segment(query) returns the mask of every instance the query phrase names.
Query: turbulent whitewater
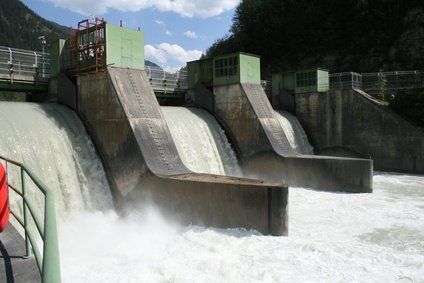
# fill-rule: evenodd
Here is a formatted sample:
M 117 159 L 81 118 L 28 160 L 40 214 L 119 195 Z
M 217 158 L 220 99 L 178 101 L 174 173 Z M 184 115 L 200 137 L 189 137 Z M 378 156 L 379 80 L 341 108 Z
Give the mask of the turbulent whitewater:
M 374 177 L 374 194 L 347 194 L 315 191 L 301 188 L 292 188 L 290 192 L 290 232 L 288 237 L 263 236 L 256 232 L 242 229 L 217 229 L 194 226 L 180 227 L 166 221 L 154 209 L 132 214 L 129 218 L 121 219 L 114 213 L 94 213 L 80 215 L 70 220 L 61 231 L 62 271 L 65 282 L 192 282 L 194 277 L 196 282 L 405 282 L 422 282 L 424 275 L 424 176 L 418 176 L 376 173 Z
M 313 148 L 310 144 L 308 140 L 307 136 L 303 128 L 296 117 L 288 112 L 278 110 L 280 111 L 274 111 L 277 117 L 279 122 L 282 127 L 287 138 L 292 148 L 297 152 L 301 154 L 309 155 L 313 155 Z
M 200 173 L 206 173 L 224 175 L 240 176 L 241 172 L 237 160 L 236 156 L 224 132 L 213 116 L 204 110 L 196 108 L 174 107 L 161 107 L 164 116 L 183 162 L 190 170 Z
M 59 233 L 62 282 L 176 282 L 207 282 L 422 282 L 424 277 L 424 176 L 378 173 L 374 174 L 374 194 L 350 194 L 316 191 L 303 188 L 290 188 L 290 233 L 288 237 L 273 237 L 242 229 L 217 229 L 194 226 L 182 227 L 168 221 L 153 206 L 133 211 L 126 217 L 119 217 L 113 209 L 112 199 L 102 166 L 82 124 L 75 113 L 65 107 L 54 104 L 0 103 L 0 124 L 2 131 L 0 142 L 0 152 L 4 155 L 25 163 L 47 184 L 56 191 L 56 207 L 60 218 Z M 185 163 L 193 171 L 228 173 L 237 168 L 237 160 L 222 130 L 213 118 L 204 111 L 188 108 L 164 108 L 164 112 Z M 190 148 L 203 158 L 202 162 L 214 164 L 206 167 L 188 152 Z
M 59 221 L 71 213 L 79 213 L 83 211 L 113 209 L 112 199 L 107 180 L 101 163 L 97 155 L 94 147 L 77 115 L 66 107 L 55 104 L 45 104 L 6 102 L 0 102 L 0 128 L 2 132 L 0 142 L 0 149 L 1 155 L 23 163 L 29 168 L 50 188 L 55 190 L 55 202 Z M 31 197 L 37 200 L 41 213 L 44 202 L 36 190 L 30 190 Z M 17 204 L 17 199 L 12 196 L 12 206 Z

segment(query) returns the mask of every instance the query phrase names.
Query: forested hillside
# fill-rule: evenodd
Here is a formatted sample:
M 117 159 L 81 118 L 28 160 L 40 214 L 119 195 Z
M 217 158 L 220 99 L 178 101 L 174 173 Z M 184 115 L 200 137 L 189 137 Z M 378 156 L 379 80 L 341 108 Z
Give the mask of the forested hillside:
M 41 50 L 41 42 L 37 37 L 44 35 L 46 37 L 47 43 L 59 38 L 65 38 L 67 34 L 67 28 L 46 20 L 39 16 L 18 0 L 1 0 L 0 11 L 0 45 L 9 46 L 19 48 L 35 50 Z
M 229 34 L 210 47 L 207 54 L 213 55 L 237 51 L 243 51 L 262 55 L 263 73 L 268 74 L 273 71 L 321 66 L 335 72 L 344 71 L 369 72 L 383 70 L 424 69 L 424 0 L 319 0 L 242 0 L 236 11 Z

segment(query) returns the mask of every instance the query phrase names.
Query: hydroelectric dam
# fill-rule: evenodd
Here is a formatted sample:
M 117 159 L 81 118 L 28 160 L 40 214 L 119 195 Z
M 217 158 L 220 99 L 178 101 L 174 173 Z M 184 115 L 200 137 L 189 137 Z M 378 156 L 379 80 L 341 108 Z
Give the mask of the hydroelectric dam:
M 314 197 L 323 207 L 315 213 L 331 217 L 325 209 L 325 202 L 337 208 L 334 217 L 339 218 L 338 211 L 359 205 L 373 190 L 373 159 L 316 155 L 308 139 L 311 131 L 315 140 L 317 133 L 303 128 L 296 111 L 289 111 L 268 97 L 261 83 L 259 57 L 241 52 L 188 62 L 186 70 L 172 74 L 145 65 L 143 32 L 112 25 L 100 19 L 79 22 L 77 29 L 71 30 L 69 38 L 52 43 L 48 54 L 0 47 L 0 60 L 8 67 L 0 75 L 0 90 L 25 93 L 21 102 L 0 102 L 1 123 L 4 135 L 0 142 L 0 155 L 6 168 L 11 216 L 10 222 L 0 237 L 4 250 L 24 257 L 13 257 L 0 271 L 5 276 L 49 282 L 84 280 L 72 266 L 87 270 L 84 277 L 102 281 L 96 260 L 109 267 L 103 259 L 96 259 L 96 243 L 108 246 L 107 239 L 128 241 L 140 249 L 139 254 L 119 244 L 104 252 L 105 257 L 127 253 L 132 262 L 117 258 L 121 267 L 137 269 L 134 264 L 139 256 L 155 262 L 164 261 L 149 257 L 149 252 L 167 257 L 171 255 L 163 251 L 163 245 L 179 254 L 178 247 L 172 247 L 172 237 L 180 227 L 195 227 L 184 234 L 188 239 L 195 233 L 214 238 L 206 229 L 216 229 L 231 238 L 280 236 L 289 236 L 289 187 L 306 188 L 294 190 L 295 221 L 306 226 L 299 214 L 299 206 L 313 203 Z M 299 103 L 299 115 L 310 128 L 320 120 L 314 120 L 315 110 Z M 144 266 L 146 274 L 127 279 L 154 281 L 162 278 L 146 277 L 150 270 Z M 315 226 L 306 232 L 314 239 L 321 235 L 320 228 Z M 87 251 L 77 254 L 78 242 L 82 243 L 85 237 L 91 244 L 81 247 Z M 312 99 L 316 92 L 302 91 L 301 99 Z M 343 206 L 337 206 L 336 197 L 343 198 Z M 384 176 L 376 175 L 380 188 Z M 78 230 L 78 225 L 87 231 L 86 236 Z M 86 267 L 77 264 L 79 256 Z M 275 241 L 287 241 L 276 237 Z

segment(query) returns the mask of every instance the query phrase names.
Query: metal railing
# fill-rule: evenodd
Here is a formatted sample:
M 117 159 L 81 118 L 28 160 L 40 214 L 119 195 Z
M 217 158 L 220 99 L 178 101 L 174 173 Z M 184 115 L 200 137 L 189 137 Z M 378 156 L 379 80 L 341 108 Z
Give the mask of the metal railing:
M 329 75 L 329 84 L 330 90 L 345 89 L 361 89 L 362 87 L 362 75 L 358 73 L 352 72 L 345 72 L 343 73 L 334 73 Z
M 261 80 L 260 83 L 261 85 L 268 97 L 271 97 L 272 95 L 272 84 L 270 80 Z
M 362 89 L 366 91 L 374 90 L 378 90 L 384 87 L 387 90 L 411 89 L 416 88 L 420 88 L 424 87 L 424 71 L 415 70 L 411 71 L 400 71 L 386 72 L 366 73 L 362 73 Z
M 337 73 L 333 73 L 329 75 L 330 83 L 330 89 L 334 90 L 337 89 L 348 89 L 350 88 L 361 89 L 369 93 L 380 92 L 382 89 L 387 90 L 398 90 L 405 89 L 424 88 L 424 71 L 415 70 L 413 71 L 400 71 L 386 72 L 364 73 L 361 74 L 353 72 Z
M 23 217 L 20 216 L 18 211 L 11 209 L 11 214 L 24 229 L 24 233 L 26 252 L 27 257 L 32 256 L 33 252 L 43 282 L 52 282 L 56 283 L 61 281 L 59 252 L 55 208 L 53 191 L 49 190 L 36 176 L 32 171 L 25 167 L 22 163 L 13 161 L 0 155 L 0 159 L 5 166 L 7 177 L 8 189 L 12 191 L 22 199 L 22 203 Z M 30 181 L 44 197 L 44 206 L 43 217 L 40 217 L 35 208 L 34 203 L 29 198 L 29 189 L 34 188 L 30 185 Z M 11 172 L 16 173 L 12 168 L 17 169 L 18 173 L 17 181 L 19 185 L 10 183 L 10 178 Z M 37 238 L 41 238 L 43 242 L 42 252 L 37 243 Z M 31 224 L 36 226 L 35 231 L 30 228 Z
M 146 66 L 145 70 L 152 86 L 155 92 L 172 93 L 185 91 L 188 87 L 187 82 L 187 71 L 183 70 L 178 71 L 173 73 L 169 72 L 157 67 Z
M 14 80 L 45 81 L 51 76 L 50 65 L 50 54 L 46 53 L 0 46 L 0 74 L 5 75 L 13 83 Z

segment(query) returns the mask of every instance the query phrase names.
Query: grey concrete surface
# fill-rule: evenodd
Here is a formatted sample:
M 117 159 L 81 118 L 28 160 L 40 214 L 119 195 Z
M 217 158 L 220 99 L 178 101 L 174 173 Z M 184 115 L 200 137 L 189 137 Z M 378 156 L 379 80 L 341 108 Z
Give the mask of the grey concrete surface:
M 424 173 L 424 131 L 410 123 L 360 90 L 350 89 L 319 93 L 296 94 L 296 115 L 304 127 L 312 144 L 319 154 L 332 154 L 342 156 L 357 156 L 374 159 L 375 170 L 416 173 Z
M 32 283 L 41 282 L 40 274 L 34 257 L 27 258 L 23 258 L 25 255 L 25 241 L 12 225 L 10 223 L 3 233 L 0 233 L 0 282 L 5 283 Z
M 269 101 L 262 87 L 254 84 L 236 84 L 224 86 L 214 87 L 214 103 L 213 107 L 214 115 L 225 129 L 239 155 L 242 159 L 243 167 L 247 175 L 275 182 L 283 182 L 291 186 L 304 187 L 322 190 L 351 192 L 356 193 L 365 193 L 372 192 L 372 181 L 373 161 L 366 159 L 345 158 L 326 156 L 312 156 L 300 155 L 293 151 Z
M 194 173 L 184 167 L 150 84 L 144 71 L 108 67 L 108 72 L 78 78 L 78 112 L 92 137 L 100 154 L 113 190 L 117 205 L 124 213 L 129 207 L 145 204 L 152 204 L 159 207 L 162 213 L 183 224 L 195 224 L 225 228 L 234 227 L 252 228 L 264 233 L 271 233 L 275 235 L 286 235 L 288 231 L 288 223 L 285 216 L 279 221 L 275 219 L 277 214 L 284 216 L 287 208 L 288 189 L 280 183 L 276 183 L 241 178 Z M 274 201 L 274 195 L 278 200 Z

